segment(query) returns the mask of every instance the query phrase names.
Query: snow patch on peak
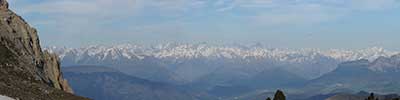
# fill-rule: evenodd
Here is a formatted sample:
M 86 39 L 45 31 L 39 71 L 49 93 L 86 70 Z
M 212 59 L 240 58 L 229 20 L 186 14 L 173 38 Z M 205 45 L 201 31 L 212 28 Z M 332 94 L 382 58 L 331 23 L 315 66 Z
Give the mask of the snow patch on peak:
M 400 72 L 400 54 L 396 55 L 394 55 L 390 57 L 383 57 L 383 56 L 378 58 L 370 64 L 369 69 L 373 71 L 380 72 Z
M 280 48 L 266 48 L 263 46 L 254 46 L 232 45 L 216 45 L 204 43 L 198 44 L 189 44 L 169 43 L 152 46 L 146 46 L 134 44 L 124 44 L 112 46 L 107 46 L 95 45 L 86 47 L 78 48 L 61 48 L 55 47 L 45 48 L 45 50 L 56 53 L 60 55 L 61 59 L 68 55 L 81 56 L 98 56 L 104 60 L 108 57 L 115 60 L 119 58 L 132 59 L 143 59 L 146 57 L 154 57 L 160 59 L 168 58 L 181 59 L 211 58 L 236 59 L 246 59 L 250 58 L 265 59 L 273 59 L 277 61 L 281 61 L 300 62 L 313 60 L 317 59 L 322 56 L 334 59 L 340 61 L 350 61 L 354 60 L 367 59 L 371 61 L 376 59 L 381 56 L 386 57 L 399 53 L 400 52 L 396 52 L 388 51 L 382 48 L 375 47 L 366 49 L 359 50 L 355 50 L 335 49 L 325 50 L 309 48 L 296 49 Z
M 204 68 L 204 69 L 211 68 L 211 69 L 226 68 L 225 66 L 231 66 L 226 70 L 238 70 L 246 72 L 252 72 L 272 67 L 281 67 L 287 70 L 307 78 L 311 79 L 336 69 L 337 65 L 343 62 L 365 59 L 372 61 L 381 57 L 388 57 L 400 53 L 398 52 L 385 50 L 385 49 L 376 47 L 356 50 L 340 49 L 330 49 L 326 50 L 311 48 L 289 49 L 291 48 L 269 48 L 260 44 L 256 45 L 243 45 L 237 44 L 219 45 L 204 43 L 194 44 L 172 43 L 165 43 L 167 44 L 147 45 L 130 44 L 112 45 L 113 46 L 96 45 L 79 48 L 61 48 L 55 47 L 45 48 L 48 50 L 59 54 L 61 59 L 65 65 L 87 64 L 104 64 L 108 65 L 113 64 L 130 64 L 139 66 L 142 64 L 154 64 L 154 66 L 161 66 L 166 69 L 174 71 L 185 70 L 193 71 Z M 183 71 L 175 73 L 181 73 L 186 75 Z M 198 66 L 202 66 L 202 68 L 198 68 Z

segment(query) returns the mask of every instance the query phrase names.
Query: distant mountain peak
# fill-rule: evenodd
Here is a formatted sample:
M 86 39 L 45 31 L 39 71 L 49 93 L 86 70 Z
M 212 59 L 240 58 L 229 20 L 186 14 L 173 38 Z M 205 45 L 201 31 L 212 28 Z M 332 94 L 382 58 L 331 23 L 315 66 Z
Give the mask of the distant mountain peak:
M 378 58 L 369 65 L 369 69 L 374 71 L 381 72 L 400 72 L 400 54 L 396 54 L 398 55 L 394 55 L 390 57 L 380 57 Z
M 370 60 L 364 59 L 352 61 L 344 62 L 338 65 L 341 67 L 355 67 L 355 66 L 359 67 L 363 66 L 361 67 L 367 68 L 372 71 L 379 72 L 400 72 L 400 54 L 395 54 L 397 55 L 389 56 L 391 57 L 380 56 L 374 60 Z

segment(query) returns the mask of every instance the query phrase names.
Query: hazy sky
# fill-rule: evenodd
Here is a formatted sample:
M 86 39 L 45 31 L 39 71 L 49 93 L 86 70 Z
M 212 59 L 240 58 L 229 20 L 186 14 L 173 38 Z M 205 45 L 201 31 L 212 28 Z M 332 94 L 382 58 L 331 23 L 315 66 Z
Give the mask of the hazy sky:
M 39 34 L 43 45 L 70 46 L 74 47 L 91 44 L 104 44 L 129 42 L 148 43 L 166 42 L 170 41 L 179 42 L 228 42 L 249 43 L 258 42 L 275 47 L 301 48 L 305 47 L 310 48 L 364 48 L 373 46 L 377 46 L 392 49 L 400 49 L 400 0 L 9 0 L 12 9 L 24 17 L 31 25 L 39 30 Z

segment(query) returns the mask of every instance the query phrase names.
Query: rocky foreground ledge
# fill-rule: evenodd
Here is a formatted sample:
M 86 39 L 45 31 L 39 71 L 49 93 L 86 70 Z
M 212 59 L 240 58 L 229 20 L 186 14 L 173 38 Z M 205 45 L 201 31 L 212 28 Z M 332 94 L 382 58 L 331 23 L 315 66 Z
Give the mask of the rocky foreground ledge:
M 86 98 L 75 96 L 67 81 L 64 79 L 60 70 L 60 64 L 57 55 L 42 51 L 36 29 L 31 27 L 19 16 L 10 10 L 8 8 L 8 4 L 6 0 L 0 0 L 0 95 L 2 95 L 21 100 L 86 100 Z

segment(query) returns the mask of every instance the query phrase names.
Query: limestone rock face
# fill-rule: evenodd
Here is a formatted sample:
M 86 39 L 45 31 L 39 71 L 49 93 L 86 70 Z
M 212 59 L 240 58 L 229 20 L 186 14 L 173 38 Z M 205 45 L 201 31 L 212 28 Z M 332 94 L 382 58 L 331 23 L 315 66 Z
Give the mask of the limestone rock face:
M 73 92 L 69 86 L 67 81 L 63 77 L 60 70 L 60 64 L 59 60 L 56 55 L 45 52 L 42 51 L 36 29 L 31 27 L 19 16 L 10 10 L 8 8 L 8 4 L 6 0 L 0 0 L 0 94 L 19 99 L 28 100 L 59 100 L 70 99 L 75 100 L 86 99 L 69 94 Z
M 8 9 L 8 2 L 5 0 L 0 0 L 0 9 Z
M 55 88 L 63 90 L 70 93 L 73 93 L 73 91 L 70 87 L 67 81 L 67 80 L 64 79 L 61 73 L 62 73 L 60 67 L 60 61 L 57 55 L 49 53 L 50 52 L 44 52 L 44 60 L 45 66 L 44 70 L 47 80 L 47 81 L 52 82 L 49 84 L 55 87 Z

